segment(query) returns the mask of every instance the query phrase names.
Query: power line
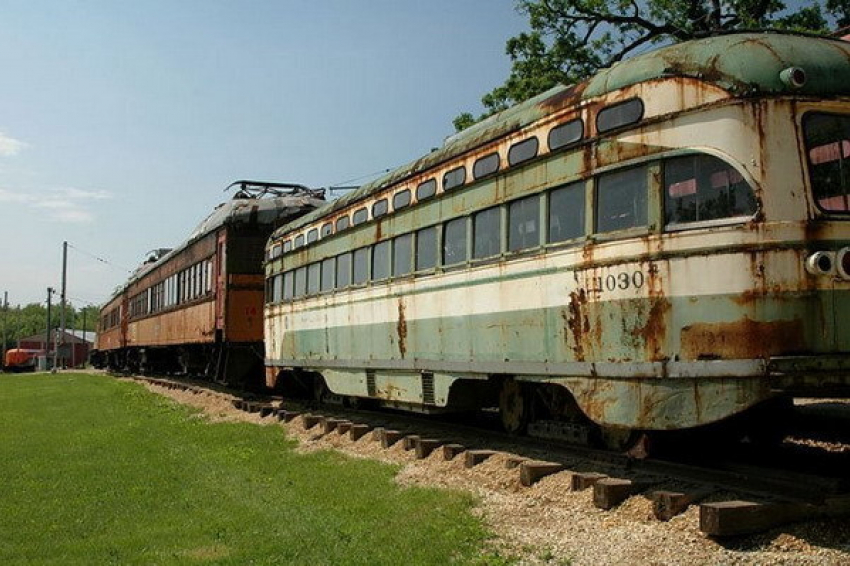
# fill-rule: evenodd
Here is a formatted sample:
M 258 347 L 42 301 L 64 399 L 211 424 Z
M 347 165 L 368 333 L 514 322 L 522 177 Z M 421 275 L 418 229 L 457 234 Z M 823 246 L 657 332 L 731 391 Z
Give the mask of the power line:
M 100 257 L 90 252 L 88 252 L 77 247 L 70 243 L 68 243 L 68 246 L 76 251 L 93 259 L 101 263 L 120 269 L 129 273 L 133 271 L 132 269 L 116 264 L 115 263 Z
M 346 185 L 350 183 L 368 178 L 374 177 L 380 174 L 384 174 L 389 172 L 393 170 L 393 168 L 386 168 L 358 177 L 330 184 L 330 188 L 332 188 L 341 185 Z

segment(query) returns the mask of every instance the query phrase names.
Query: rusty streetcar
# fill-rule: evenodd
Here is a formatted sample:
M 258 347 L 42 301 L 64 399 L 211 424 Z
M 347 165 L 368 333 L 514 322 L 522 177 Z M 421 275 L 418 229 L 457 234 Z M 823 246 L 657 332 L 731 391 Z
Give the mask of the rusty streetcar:
M 623 61 L 579 85 L 556 88 L 450 137 L 440 149 L 278 229 L 267 244 L 265 326 L 267 387 L 297 386 L 324 395 L 430 412 L 498 407 L 507 430 L 584 439 L 593 435 L 616 447 L 630 443 L 636 431 L 685 429 L 714 423 L 795 394 L 847 396 L 850 389 L 850 73 L 850 42 L 778 33 L 740 33 L 681 43 Z
M 262 385 L 263 338 L 262 316 L 263 302 L 263 248 L 271 232 L 284 223 L 323 204 L 323 192 L 297 185 L 239 180 L 230 186 L 237 189 L 233 199 L 220 205 L 177 248 L 156 250 L 102 308 L 96 348 L 91 355 L 93 365 L 118 371 L 194 375 L 247 387 Z

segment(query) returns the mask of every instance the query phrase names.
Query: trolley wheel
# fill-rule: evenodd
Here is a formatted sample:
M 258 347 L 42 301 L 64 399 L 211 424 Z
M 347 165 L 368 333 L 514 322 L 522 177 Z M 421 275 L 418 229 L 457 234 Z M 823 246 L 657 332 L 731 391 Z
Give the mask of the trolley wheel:
M 529 422 L 529 398 L 528 389 L 521 384 L 517 382 L 512 378 L 508 378 L 503 381 L 499 392 L 499 406 L 501 422 L 505 431 L 511 434 L 519 434 L 524 433 Z
M 621 453 L 625 453 L 636 458 L 641 459 L 645 458 L 649 455 L 650 449 L 650 437 L 645 433 L 638 430 L 603 426 L 599 428 L 599 440 L 603 447 L 609 450 Z

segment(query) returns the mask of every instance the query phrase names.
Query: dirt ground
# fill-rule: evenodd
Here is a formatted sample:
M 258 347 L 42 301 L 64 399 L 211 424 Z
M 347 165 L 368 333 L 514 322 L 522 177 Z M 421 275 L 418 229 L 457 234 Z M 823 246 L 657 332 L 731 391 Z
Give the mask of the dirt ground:
M 594 508 L 590 491 L 574 492 L 570 491 L 571 473 L 566 471 L 546 477 L 532 487 L 521 486 L 517 469 L 506 469 L 507 455 L 497 454 L 474 468 L 466 469 L 460 456 L 446 462 L 439 449 L 423 460 L 416 460 L 413 451 L 405 451 L 400 442 L 386 450 L 368 434 L 357 441 L 333 432 L 323 437 L 317 427 L 305 432 L 300 417 L 284 425 L 274 417 L 262 417 L 235 409 L 228 398 L 219 394 L 179 391 L 146 384 L 150 390 L 201 409 L 210 421 L 244 421 L 266 426 L 282 426 L 288 436 L 299 441 L 299 451 L 334 450 L 359 458 L 370 458 L 402 466 L 396 480 L 401 484 L 464 490 L 475 494 L 480 502 L 476 511 L 496 535 L 488 551 L 490 555 L 515 558 L 521 565 L 651 565 L 674 564 L 751 565 L 850 565 L 850 519 L 816 521 L 787 526 L 758 535 L 718 541 L 704 535 L 698 530 L 698 508 L 693 507 L 666 523 L 653 518 L 651 501 L 642 496 L 634 496 L 610 512 Z

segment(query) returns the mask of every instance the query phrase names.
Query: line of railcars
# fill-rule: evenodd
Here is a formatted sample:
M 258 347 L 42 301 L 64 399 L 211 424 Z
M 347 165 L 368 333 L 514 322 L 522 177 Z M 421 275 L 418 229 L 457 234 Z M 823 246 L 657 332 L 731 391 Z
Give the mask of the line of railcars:
M 596 433 L 611 446 L 627 445 L 639 431 L 689 429 L 721 421 L 796 394 L 847 396 L 850 384 L 850 50 L 848 42 L 778 33 L 745 33 L 708 38 L 668 47 L 621 62 L 583 83 L 554 89 L 449 138 L 442 148 L 276 230 L 266 247 L 266 385 L 428 412 L 498 407 L 507 430 L 583 438 Z
M 122 372 L 191 375 L 249 388 L 261 387 L 263 379 L 263 252 L 266 241 L 273 230 L 324 203 L 323 191 L 306 188 L 300 185 L 238 180 L 229 187 L 237 189 L 233 199 L 220 205 L 177 248 L 156 250 L 102 308 L 96 348 L 91 355 L 92 365 Z

